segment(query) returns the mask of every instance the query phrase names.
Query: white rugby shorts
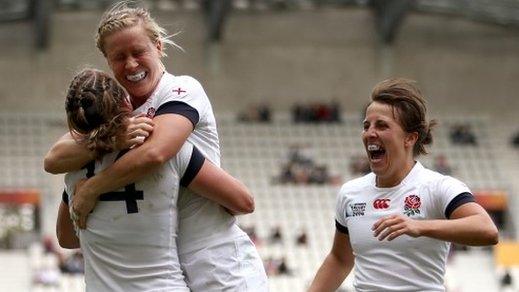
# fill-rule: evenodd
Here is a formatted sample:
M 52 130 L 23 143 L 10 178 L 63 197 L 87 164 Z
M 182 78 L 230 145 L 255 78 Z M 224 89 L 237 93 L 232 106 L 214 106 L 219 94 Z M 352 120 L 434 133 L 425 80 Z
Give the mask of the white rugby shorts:
M 253 243 L 247 235 L 243 235 L 233 240 L 200 249 L 180 255 L 181 265 L 185 275 L 185 279 L 188 286 L 193 292 L 204 292 L 215 291 L 263 292 L 268 291 L 268 282 L 262 261 Z

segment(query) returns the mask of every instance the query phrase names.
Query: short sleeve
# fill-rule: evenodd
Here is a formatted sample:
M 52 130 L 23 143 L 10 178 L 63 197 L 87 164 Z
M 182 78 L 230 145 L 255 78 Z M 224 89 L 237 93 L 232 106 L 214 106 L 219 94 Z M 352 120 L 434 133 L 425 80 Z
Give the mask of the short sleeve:
M 183 102 L 177 101 L 169 101 L 159 107 L 154 116 L 165 114 L 178 114 L 183 116 L 190 120 L 194 129 L 199 121 L 199 114 L 197 110 L 187 104 Z
M 449 219 L 453 211 L 460 206 L 467 203 L 471 202 L 475 202 L 475 198 L 474 197 L 471 193 L 465 192 L 458 195 L 452 199 L 445 210 L 445 217 Z
M 178 153 L 176 154 L 174 162 L 176 163 L 175 167 L 178 171 L 180 177 L 183 177 L 189 165 L 189 164 L 194 147 L 190 142 L 185 142 L 182 146 Z
M 191 157 L 187 167 L 180 181 L 180 185 L 184 187 L 188 187 L 189 185 L 196 176 L 201 169 L 204 163 L 205 159 L 205 158 L 201 152 L 195 147 L 197 146 L 193 146 Z
M 183 115 L 191 121 L 195 127 L 206 115 L 207 109 L 210 104 L 209 100 L 201 84 L 194 78 L 187 76 L 180 76 L 176 77 L 170 76 L 172 78 L 168 78 L 168 84 L 163 88 L 155 106 L 156 110 L 156 115 L 167 113 L 174 113 Z
M 343 233 L 348 234 L 347 221 L 347 201 L 346 188 L 344 185 L 339 192 L 336 199 L 336 209 L 335 222 L 336 228 L 339 232 Z
M 438 182 L 436 186 L 435 193 L 435 197 L 442 215 L 446 218 L 448 218 L 454 209 L 465 203 L 469 202 L 472 197 L 470 189 L 462 182 L 455 178 L 448 176 L 444 176 Z

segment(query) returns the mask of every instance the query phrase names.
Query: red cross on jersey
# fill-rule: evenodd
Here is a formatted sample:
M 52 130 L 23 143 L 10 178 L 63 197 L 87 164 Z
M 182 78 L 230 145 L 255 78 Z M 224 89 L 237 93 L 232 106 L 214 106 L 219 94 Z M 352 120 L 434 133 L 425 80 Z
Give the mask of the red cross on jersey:
M 183 90 L 179 87 L 180 88 L 175 89 L 177 90 L 172 90 L 172 91 L 177 93 L 177 95 L 181 95 L 179 94 L 183 93 L 187 91 Z

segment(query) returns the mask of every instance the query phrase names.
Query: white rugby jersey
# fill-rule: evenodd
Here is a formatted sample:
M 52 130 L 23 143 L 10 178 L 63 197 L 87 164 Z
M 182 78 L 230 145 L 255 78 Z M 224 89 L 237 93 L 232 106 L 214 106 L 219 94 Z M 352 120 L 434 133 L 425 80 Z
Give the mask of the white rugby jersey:
M 200 83 L 192 77 L 188 76 L 175 76 L 165 72 L 155 90 L 149 98 L 141 106 L 134 110 L 134 113 L 145 113 L 148 117 L 152 118 L 156 115 L 171 113 L 180 114 L 187 118 L 193 123 L 194 129 L 187 140 L 197 147 L 201 151 L 205 157 L 218 166 L 220 165 L 220 152 L 216 121 L 210 101 Z
M 204 158 L 190 143 L 185 143 L 177 155 L 155 172 L 150 174 L 137 182 L 117 191 L 101 195 L 92 213 L 88 217 L 86 229 L 79 232 L 80 243 L 85 261 L 85 279 L 87 291 L 189 291 L 183 277 L 177 253 L 176 240 L 178 226 L 177 215 L 177 205 L 178 191 L 181 183 L 188 184 L 202 166 Z M 89 177 L 111 165 L 123 153 L 112 153 L 104 156 L 102 160 L 91 163 L 81 170 L 65 175 L 66 193 L 73 194 L 75 185 L 78 180 Z
M 200 83 L 191 76 L 175 76 L 165 72 L 154 92 L 146 102 L 133 112 L 140 113 L 145 113 L 150 117 L 170 113 L 180 114 L 189 119 L 194 124 L 194 129 L 187 140 L 199 149 L 208 160 L 220 167 L 220 153 L 216 122 L 210 101 Z M 179 254 L 192 251 L 204 247 L 219 244 L 223 241 L 230 241 L 245 234 L 236 224 L 236 218 L 229 214 L 218 204 L 185 189 L 182 189 L 179 200 L 179 227 L 178 250 Z
M 336 226 L 338 231 L 348 234 L 355 258 L 354 275 L 354 286 L 357 291 L 445 291 L 444 280 L 446 260 L 451 243 L 427 237 L 413 238 L 407 235 L 402 235 L 391 241 L 380 241 L 373 235 L 372 226 L 381 217 L 397 214 L 402 214 L 418 220 L 437 219 L 447 219 L 456 208 L 463 204 L 475 201 L 469 189 L 465 184 L 454 178 L 424 168 L 420 163 L 416 162 L 415 166 L 399 185 L 391 188 L 376 188 L 376 176 L 372 173 L 344 184 L 338 194 L 336 209 Z

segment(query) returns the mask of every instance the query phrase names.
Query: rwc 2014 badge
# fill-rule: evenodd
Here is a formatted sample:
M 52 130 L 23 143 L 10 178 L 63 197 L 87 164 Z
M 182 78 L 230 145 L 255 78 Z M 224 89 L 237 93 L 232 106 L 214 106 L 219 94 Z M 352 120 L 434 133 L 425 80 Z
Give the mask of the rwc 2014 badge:
M 410 217 L 416 214 L 420 214 L 420 210 L 421 202 L 420 198 L 416 195 L 410 195 L 405 198 L 404 204 L 404 214 Z

